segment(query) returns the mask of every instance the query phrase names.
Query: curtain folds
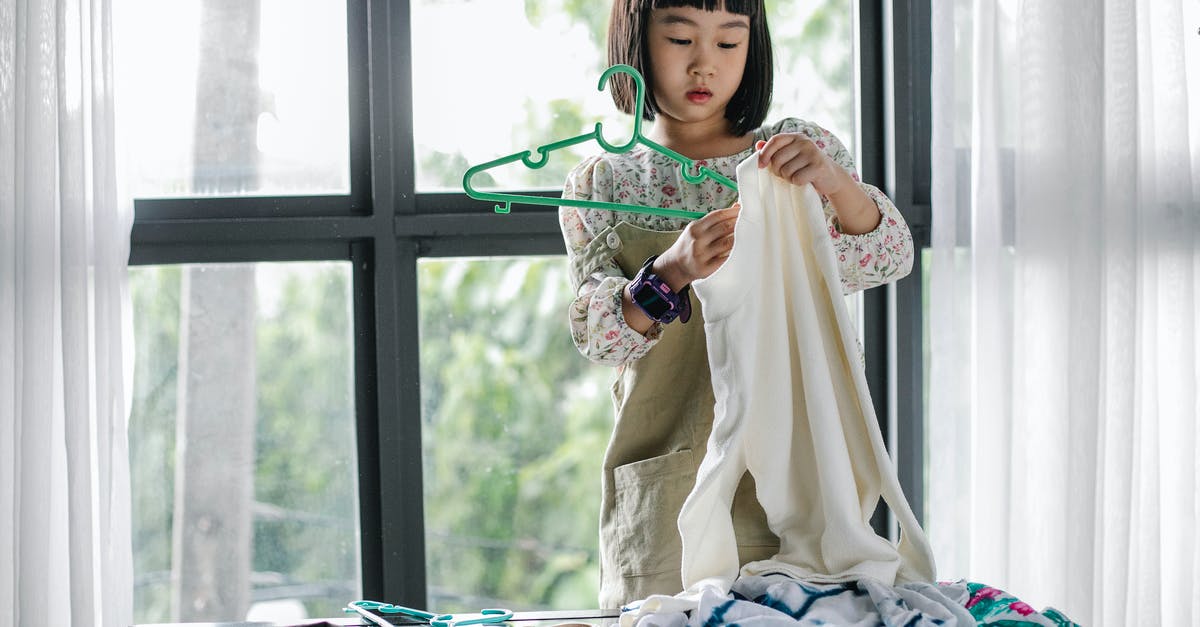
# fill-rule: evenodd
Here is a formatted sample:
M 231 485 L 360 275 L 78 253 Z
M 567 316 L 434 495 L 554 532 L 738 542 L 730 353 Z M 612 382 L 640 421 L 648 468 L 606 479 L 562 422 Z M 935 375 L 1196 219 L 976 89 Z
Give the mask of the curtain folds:
M 0 624 L 126 625 L 132 623 L 132 571 L 126 409 L 131 360 L 126 275 L 132 213 L 130 204 L 119 198 L 115 163 L 110 8 L 108 0 L 4 0 L 0 6 L 0 332 Z
M 1199 394 L 1200 247 L 1200 8 L 1187 0 L 958 0 L 932 3 L 933 213 L 930 271 L 929 506 L 927 525 L 943 579 L 965 577 L 1001 587 L 1037 605 L 1057 607 L 1085 625 L 1200 624 L 1200 500 Z

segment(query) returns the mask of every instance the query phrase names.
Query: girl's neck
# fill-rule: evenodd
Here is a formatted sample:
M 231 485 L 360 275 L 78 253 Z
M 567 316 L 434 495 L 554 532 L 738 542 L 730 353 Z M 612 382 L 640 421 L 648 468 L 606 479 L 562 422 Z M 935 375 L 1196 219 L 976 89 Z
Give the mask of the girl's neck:
M 665 119 L 660 115 L 646 137 L 693 160 L 714 158 L 737 154 L 753 146 L 754 140 L 753 132 L 740 136 L 732 134 L 729 129 L 729 122 L 722 117 L 709 121 L 685 123 Z

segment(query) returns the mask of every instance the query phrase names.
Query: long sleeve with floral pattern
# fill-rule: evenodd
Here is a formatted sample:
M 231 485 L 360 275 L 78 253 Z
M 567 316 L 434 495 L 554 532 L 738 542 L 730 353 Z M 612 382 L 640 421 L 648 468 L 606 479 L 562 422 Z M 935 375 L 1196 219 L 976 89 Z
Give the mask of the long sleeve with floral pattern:
M 680 231 L 687 220 L 629 212 L 616 212 L 562 206 L 559 211 L 560 225 L 566 245 L 575 296 L 568 309 L 572 339 L 582 354 L 595 363 L 617 366 L 643 357 L 657 342 L 662 326 L 656 323 L 644 336 L 625 323 L 622 307 L 622 292 L 629 280 L 614 261 L 594 255 L 595 240 L 620 221 L 656 231 Z M 756 130 L 756 139 L 766 139 L 778 133 L 803 133 L 850 173 L 866 194 L 875 202 L 881 214 L 880 224 L 868 234 L 842 234 L 831 202 L 821 197 L 839 266 L 843 292 L 849 294 L 902 278 L 911 271 L 914 251 L 910 229 L 891 200 L 874 186 L 860 181 L 851 155 L 836 137 L 818 125 L 793 118 Z M 709 178 L 697 185 L 683 181 L 675 162 L 662 155 L 641 147 L 624 154 L 603 153 L 586 159 L 571 171 L 564 186 L 563 198 L 605 201 L 706 212 L 731 206 L 737 198 L 737 192 Z M 732 179 L 737 165 L 754 152 L 752 148 L 737 154 L 697 161 Z

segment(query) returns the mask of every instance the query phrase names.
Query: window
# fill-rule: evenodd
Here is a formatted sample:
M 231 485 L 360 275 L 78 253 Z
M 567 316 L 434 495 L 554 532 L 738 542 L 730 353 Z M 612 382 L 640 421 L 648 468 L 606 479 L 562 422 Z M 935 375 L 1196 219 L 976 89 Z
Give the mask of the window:
M 149 0 L 131 0 L 114 7 L 120 133 L 136 191 L 131 278 L 138 359 L 130 434 L 134 484 L 136 612 L 138 622 L 276 620 L 339 616 L 341 603 L 362 597 L 445 611 L 500 605 L 520 610 L 589 608 L 595 605 L 598 475 L 611 424 L 610 369 L 589 364 L 571 346 L 564 310 L 570 296 L 555 208 L 518 205 L 505 217 L 460 192 L 465 167 L 586 131 L 598 119 L 614 130 L 629 126 L 596 88 L 609 4 L 565 0 L 262 0 L 240 3 L 194 0 L 165 11 Z M 826 125 L 857 153 L 865 179 L 884 178 L 882 30 L 886 17 L 878 7 L 837 0 L 798 4 L 768 1 L 777 61 L 775 102 L 768 119 L 798 116 Z M 496 172 L 494 188 L 555 191 L 574 160 L 564 157 L 541 170 Z M 879 295 L 867 295 L 861 309 L 869 373 L 888 369 Z M 227 606 L 204 601 L 187 574 L 237 590 Z M 215 546 L 176 548 L 176 538 L 199 539 L 228 523 L 241 535 Z
M 143 622 L 272 613 L 278 618 L 332 615 L 358 590 L 357 501 L 349 270 L 345 262 L 140 266 L 131 271 L 136 367 L 130 429 L 137 620 Z
M 117 46 L 122 139 L 130 156 L 135 195 L 146 197 L 209 195 L 318 194 L 347 193 L 349 185 L 346 18 L 345 5 L 329 0 L 259 0 L 226 5 L 198 0 L 163 3 L 150 0 L 129 0 L 114 5 L 114 27 Z
M 491 603 L 519 607 L 579 608 L 594 605 L 598 589 L 597 536 L 600 461 L 611 427 L 611 369 L 587 364 L 570 343 L 564 318 L 569 295 L 563 259 L 455 258 L 419 262 L 419 283 L 422 421 L 427 576 L 431 603 L 438 607 L 469 606 L 483 596 Z M 412 4 L 415 162 L 417 190 L 461 189 L 462 172 L 471 165 L 589 131 L 598 119 L 609 129 L 628 129 L 629 119 L 617 113 L 608 94 L 595 89 L 604 67 L 604 39 L 610 4 L 512 0 L 481 3 L 468 0 L 415 0 Z M 807 117 L 832 129 L 853 147 L 852 18 L 847 0 L 830 0 L 798 7 L 786 3 L 774 7 L 770 20 L 777 42 L 777 86 L 769 121 L 785 116 Z M 557 189 L 572 166 L 597 148 L 584 143 L 567 156 L 556 152 L 544 168 L 532 170 L 518 166 L 489 171 L 495 187 Z M 462 51 L 464 40 L 485 53 Z M 851 310 L 857 312 L 859 297 L 850 297 Z
M 455 611 L 478 606 L 481 597 L 511 607 L 576 609 L 594 606 L 598 591 L 597 523 L 599 516 L 601 459 L 612 422 L 610 369 L 594 367 L 580 357 L 564 328 L 570 293 L 562 257 L 437 258 L 419 262 L 419 275 L 426 556 L 430 606 Z
M 606 67 L 604 50 L 610 3 L 554 0 L 413 0 L 413 108 L 418 190 L 460 190 L 463 171 L 471 165 L 589 131 L 600 120 L 608 130 L 629 129 L 629 118 L 617 112 L 608 93 L 596 90 L 597 80 Z M 806 118 L 830 129 L 849 147 L 854 147 L 854 103 L 851 3 L 847 0 L 825 0 L 815 3 L 767 3 L 776 56 L 776 85 L 768 122 L 789 116 Z M 518 167 L 490 171 L 496 187 L 560 189 L 565 175 L 573 165 L 596 149 L 587 144 L 568 148 L 568 156 L 558 152 L 541 170 Z

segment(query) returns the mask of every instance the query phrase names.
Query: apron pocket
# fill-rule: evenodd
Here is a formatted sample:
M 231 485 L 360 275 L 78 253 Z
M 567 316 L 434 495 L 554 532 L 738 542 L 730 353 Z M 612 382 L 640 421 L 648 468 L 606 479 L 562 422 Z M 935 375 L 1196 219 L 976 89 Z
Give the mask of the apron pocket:
M 683 450 L 613 468 L 615 493 L 616 533 L 621 574 L 626 577 L 662 575 L 669 594 L 676 593 L 681 585 L 681 541 L 678 529 L 678 516 L 684 502 L 695 483 L 696 473 L 691 450 Z

